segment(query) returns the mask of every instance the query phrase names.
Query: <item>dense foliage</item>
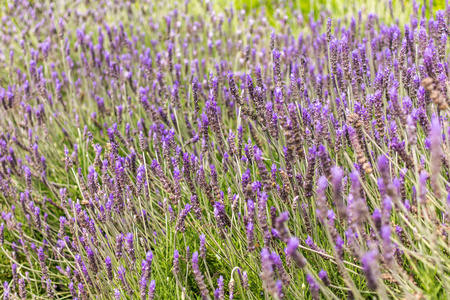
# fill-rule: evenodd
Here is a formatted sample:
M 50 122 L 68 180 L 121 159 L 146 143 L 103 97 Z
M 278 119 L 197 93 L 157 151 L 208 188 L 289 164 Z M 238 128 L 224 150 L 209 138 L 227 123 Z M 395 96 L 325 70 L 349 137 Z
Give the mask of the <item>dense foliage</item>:
M 0 224 L 1 266 L 4 281 L 1 299 L 343 299 L 422 299 L 445 298 L 450 294 L 449 184 L 449 56 L 447 50 L 450 10 L 438 11 L 429 20 L 414 2 L 407 24 L 386 24 L 377 15 L 361 12 L 349 18 L 336 18 L 325 12 L 308 16 L 281 4 L 268 21 L 264 9 L 255 11 L 236 10 L 233 6 L 193 1 L 176 3 L 87 1 L 68 4 L 15 1 L 7 5 L 8 16 L 2 19 L 0 64 L 0 201 L 2 210 Z

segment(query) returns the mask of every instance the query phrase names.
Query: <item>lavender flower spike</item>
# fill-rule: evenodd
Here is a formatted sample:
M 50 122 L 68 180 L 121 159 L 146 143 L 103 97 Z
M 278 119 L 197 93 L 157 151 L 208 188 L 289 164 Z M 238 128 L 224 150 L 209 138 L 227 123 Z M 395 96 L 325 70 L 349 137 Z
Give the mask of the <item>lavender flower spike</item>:
M 197 251 L 193 253 L 191 261 L 194 274 L 196 282 L 197 282 L 199 288 L 203 299 L 207 299 L 209 294 L 209 291 L 204 281 L 203 276 L 199 268 L 198 262 L 198 258 L 199 256 Z

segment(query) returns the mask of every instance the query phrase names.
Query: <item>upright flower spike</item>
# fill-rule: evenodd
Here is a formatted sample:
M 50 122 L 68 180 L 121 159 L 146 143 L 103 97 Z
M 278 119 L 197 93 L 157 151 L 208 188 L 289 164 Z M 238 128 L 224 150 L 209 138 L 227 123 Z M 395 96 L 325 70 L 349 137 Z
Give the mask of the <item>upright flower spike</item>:
M 185 207 L 180 213 L 178 217 L 175 229 L 180 232 L 183 233 L 185 232 L 185 220 L 192 206 L 190 204 L 186 204 Z
M 0 226 L 0 245 L 1 247 L 4 243 L 4 223 L 1 223 Z
M 91 248 L 90 247 L 86 247 L 86 251 L 88 258 L 89 266 L 91 270 L 94 274 L 98 272 L 98 268 L 95 255 Z
M 408 139 L 409 144 L 414 145 L 418 144 L 417 143 L 417 132 L 416 123 L 413 119 L 411 115 L 408 115 L 407 118 L 406 123 L 407 121 L 407 128 L 406 126 L 407 131 Z
M 332 179 L 331 179 L 333 190 L 333 199 L 337 207 L 339 216 L 342 220 L 346 220 L 347 218 L 346 208 L 344 202 L 343 203 L 342 190 L 342 182 L 343 174 L 342 169 L 336 166 L 331 169 Z
M 135 250 L 134 246 L 133 235 L 132 233 L 128 233 L 126 237 L 126 247 L 127 253 L 130 257 L 132 261 L 133 264 L 135 264 L 136 260 Z
M 209 294 L 209 291 L 204 281 L 203 276 L 199 268 L 198 261 L 198 252 L 194 252 L 191 261 L 193 270 L 195 278 L 196 281 L 201 293 L 203 299 L 207 299 Z
M 306 279 L 309 285 L 309 289 L 312 297 L 312 299 L 317 300 L 315 299 L 320 299 L 319 291 L 319 287 L 314 278 L 311 274 L 307 274 L 306 277 Z
M 200 202 L 199 204 L 197 195 L 193 194 L 191 198 L 191 203 L 192 207 L 194 210 L 195 217 L 200 220 L 202 219 L 202 208 L 200 206 Z
M 406 116 L 403 110 L 400 106 L 398 95 L 397 87 L 395 86 L 393 86 L 389 91 L 389 97 L 391 101 L 392 105 L 394 109 L 394 114 L 399 117 L 402 123 L 405 124 L 406 122 Z
M 117 289 L 114 289 L 114 299 L 117 300 L 121 300 L 122 296 L 121 298 L 121 293 L 119 289 L 115 288 Z
M 261 267 L 262 265 L 260 277 L 262 278 L 264 285 L 265 289 L 271 294 L 273 295 L 277 293 L 276 283 L 274 277 L 274 273 L 271 259 L 270 258 L 270 253 L 267 248 L 263 248 L 261 252 Z
M 206 239 L 205 234 L 201 234 L 199 238 L 200 238 L 200 256 L 202 259 L 206 259 Z
M 251 221 L 249 221 L 246 228 L 247 242 L 247 249 L 250 253 L 251 252 L 255 249 L 254 242 L 254 229 L 253 222 Z
M 325 286 L 329 286 L 331 284 L 326 271 L 322 269 L 318 274 L 319 277 Z
M 150 300 L 156 299 L 155 298 L 156 294 L 155 296 L 156 285 L 155 280 L 152 280 L 149 285 L 148 298 Z
M 289 286 L 290 282 L 290 279 L 288 274 L 284 268 L 283 265 L 282 261 L 279 255 L 278 255 L 274 252 L 272 252 L 271 255 L 271 259 L 273 263 L 284 286 Z
M 312 192 L 314 181 L 314 175 L 316 160 L 316 149 L 317 148 L 313 147 L 309 149 L 308 166 L 306 171 L 306 175 L 304 183 L 305 196 L 307 197 L 311 197 L 312 196 Z
M 220 276 L 218 280 L 218 299 L 221 300 L 225 300 L 224 284 L 224 280 L 222 276 Z
M 363 268 L 364 273 L 367 281 L 368 287 L 373 290 L 376 290 L 378 286 L 378 279 L 380 275 L 379 272 L 377 258 L 378 252 L 375 250 L 370 250 L 372 251 L 365 253 L 361 260 Z
M 140 296 L 141 300 L 145 300 L 147 295 L 147 279 L 145 277 L 141 277 L 140 282 Z
M 281 240 L 285 242 L 288 242 L 289 240 L 289 233 L 285 225 L 285 224 L 288 220 L 289 217 L 288 212 L 284 212 L 279 215 L 279 216 L 275 221 L 275 227 Z
M 330 161 L 328 154 L 324 145 L 320 145 L 319 147 L 318 156 L 320 160 L 322 168 L 324 173 L 327 178 L 330 178 L 331 174 L 331 170 Z
M 327 215 L 327 204 L 326 189 L 328 185 L 327 179 L 323 176 L 322 176 L 318 179 L 317 188 L 317 211 L 319 219 L 321 222 L 325 222 Z
M 228 74 L 228 80 L 230 92 L 235 101 L 241 106 L 242 105 L 242 101 L 238 93 L 235 81 L 233 72 L 229 71 Z
M 126 271 L 124 266 L 119 266 L 118 271 L 118 277 L 122 284 L 122 287 L 127 291 L 127 295 L 131 296 L 133 294 L 133 290 L 130 285 L 126 278 Z
M 179 272 L 179 252 L 176 248 L 174 251 L 173 258 L 173 270 L 177 275 Z
M 249 289 L 248 276 L 247 272 L 245 270 L 242 274 L 242 282 L 244 290 L 248 291 L 247 290 Z
M 4 287 L 3 295 L 4 299 L 9 300 L 10 298 L 10 289 L 9 284 L 6 280 L 3 285 Z
M 106 257 L 105 261 L 105 265 L 107 273 L 107 278 L 111 281 L 113 279 L 112 262 L 110 257 L 108 257 L 110 256 Z
M 46 282 L 47 297 L 50 299 L 54 299 L 55 297 L 54 290 L 52 286 L 52 283 L 50 279 L 47 279 Z
M 419 175 L 419 200 L 420 204 L 425 205 L 428 203 L 428 200 L 426 196 L 428 190 L 426 186 L 428 175 L 425 171 L 422 171 Z
M 391 242 L 391 230 L 389 225 L 385 225 L 381 228 L 381 232 L 380 234 L 382 239 L 383 245 L 383 256 L 387 264 L 389 265 L 391 264 L 393 259 L 394 249 Z
M 277 280 L 276 285 L 276 292 L 274 296 L 279 299 L 283 299 L 285 295 L 284 296 L 283 289 L 283 285 L 281 280 Z
M 153 253 L 150 249 L 146 254 L 146 258 L 143 261 L 142 266 L 143 264 L 142 271 L 142 276 L 144 276 L 148 282 L 149 278 L 150 280 L 152 269 L 153 257 Z M 145 264 L 144 262 L 145 260 Z
M 364 152 L 363 146 L 361 143 L 361 139 L 358 138 L 358 134 L 352 126 L 348 126 L 347 128 L 352 146 L 355 150 L 357 161 L 358 163 L 361 167 L 365 174 L 371 174 L 373 170 Z M 354 121 L 356 122 L 349 122 L 354 124 L 357 128 L 362 126 L 362 122 L 358 121 Z
M 268 196 L 264 190 L 259 196 L 258 201 L 258 220 L 262 230 L 263 230 L 264 236 L 264 242 L 266 246 L 269 244 L 271 236 L 270 237 L 269 226 L 267 220 L 266 210 L 267 206 Z
M 18 281 L 18 285 L 19 295 L 20 299 L 25 300 L 27 297 L 27 293 L 25 280 L 24 278 L 20 278 Z
M 38 258 L 41 269 L 42 274 L 45 279 L 49 278 L 48 270 L 46 264 L 45 259 L 45 255 L 44 250 L 41 246 L 38 251 Z
M 291 237 L 287 243 L 286 252 L 293 260 L 297 265 L 300 268 L 304 268 L 306 265 L 306 261 L 303 256 L 299 253 L 298 254 L 297 249 L 299 245 L 299 241 L 296 237 Z
M 255 148 L 254 155 L 257 167 L 261 177 L 263 185 L 265 190 L 268 191 L 271 189 L 272 185 L 267 169 L 263 161 L 262 156 L 262 152 L 259 148 Z
M 88 296 L 86 290 L 84 289 L 84 285 L 81 283 L 79 283 L 78 286 L 79 293 L 78 294 L 80 299 L 85 300 L 89 299 L 88 298 Z
M 434 117 L 432 120 L 432 124 L 430 136 L 431 148 L 431 175 L 430 179 L 433 190 L 433 192 L 437 198 L 441 198 L 441 188 L 439 182 L 439 176 L 441 168 L 442 161 L 441 156 L 442 156 L 441 145 L 441 130 L 438 117 Z
M 222 236 L 226 230 L 226 227 L 230 226 L 230 220 L 225 210 L 223 205 L 219 202 L 215 202 L 214 209 L 214 217 L 215 217 L 218 228 L 221 230 Z

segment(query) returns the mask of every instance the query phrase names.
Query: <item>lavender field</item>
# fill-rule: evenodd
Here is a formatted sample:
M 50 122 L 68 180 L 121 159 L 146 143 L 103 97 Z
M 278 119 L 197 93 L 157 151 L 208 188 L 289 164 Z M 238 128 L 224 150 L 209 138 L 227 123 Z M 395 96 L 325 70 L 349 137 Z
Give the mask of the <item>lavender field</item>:
M 236 1 L 38 1 L 17 1 L 1 3 L 0 85 L 0 299 L 220 299 L 450 299 L 450 46 L 450 5 L 439 10 L 427 2 L 383 2 L 372 12 L 369 6 L 353 9 L 316 9 L 310 13 L 291 1 L 252 7 Z

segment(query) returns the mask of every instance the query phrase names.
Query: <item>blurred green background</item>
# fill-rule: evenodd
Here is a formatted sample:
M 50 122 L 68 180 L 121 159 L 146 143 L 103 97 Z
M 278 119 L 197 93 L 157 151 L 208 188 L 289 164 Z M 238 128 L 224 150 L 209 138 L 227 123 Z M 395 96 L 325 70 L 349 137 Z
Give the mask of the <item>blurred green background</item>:
M 247 11 L 253 10 L 260 11 L 265 9 L 266 16 L 272 26 L 276 27 L 277 23 L 276 12 L 278 7 L 282 6 L 292 8 L 288 12 L 288 17 L 292 17 L 292 12 L 300 10 L 305 18 L 312 12 L 315 18 L 323 11 L 328 11 L 333 15 L 333 19 L 357 17 L 358 11 L 360 11 L 364 14 L 372 13 L 376 13 L 382 21 L 389 22 L 396 22 L 398 18 L 400 26 L 406 24 L 413 9 L 413 0 L 370 0 L 366 1 L 362 0 L 295 0 L 291 1 L 279 0 L 234 0 L 235 9 L 244 9 Z M 426 6 L 426 17 L 429 18 L 432 10 L 433 16 L 436 11 L 445 9 L 445 4 L 446 0 L 419 1 L 415 1 L 419 6 L 419 16 L 425 4 Z M 222 0 L 218 0 L 216 5 L 223 6 L 230 2 Z M 392 13 L 390 7 L 390 3 L 392 3 Z

